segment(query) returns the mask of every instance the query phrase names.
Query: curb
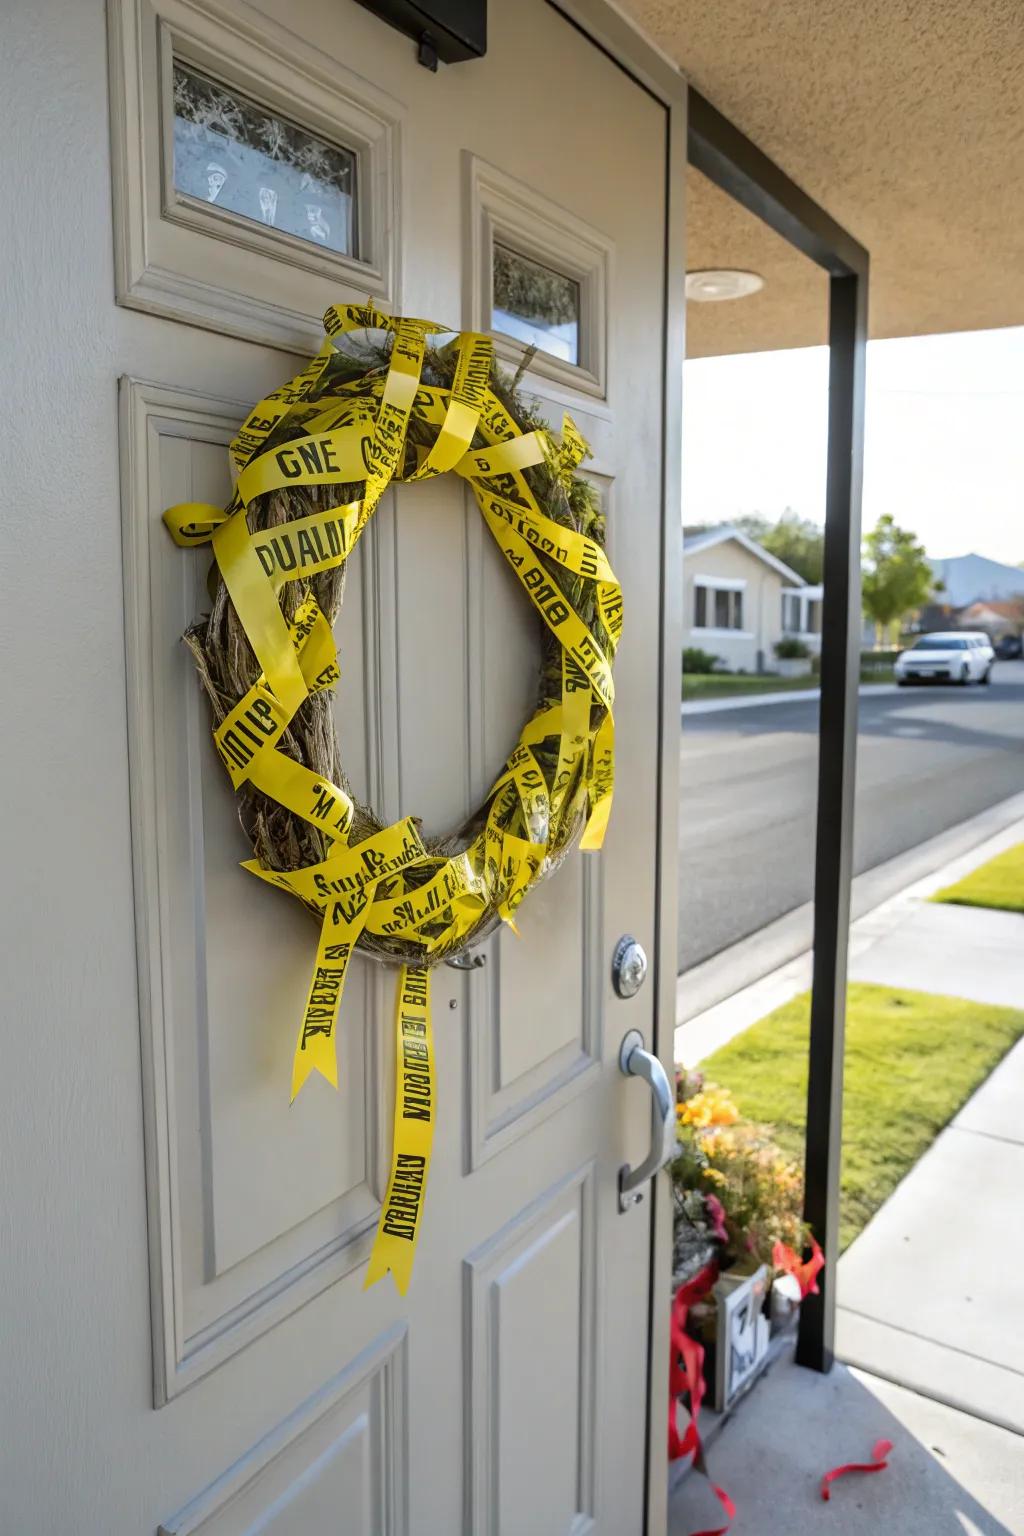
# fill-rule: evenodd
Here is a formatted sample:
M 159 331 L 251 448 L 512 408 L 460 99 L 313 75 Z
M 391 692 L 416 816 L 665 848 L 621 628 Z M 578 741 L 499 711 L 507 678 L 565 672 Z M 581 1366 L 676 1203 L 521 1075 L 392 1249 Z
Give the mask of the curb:
M 697 699 L 682 702 L 680 708 L 682 717 L 729 711 L 760 706 L 819 700 L 820 689 L 814 688 L 784 692 L 745 695 L 737 698 L 723 698 L 703 700 Z M 898 693 L 898 687 L 895 683 L 861 684 L 857 692 L 859 696 L 882 696 Z
M 684 1032 L 689 1032 L 690 1043 L 712 1034 L 730 1038 L 810 985 L 813 903 L 807 903 L 677 977 L 675 1049 L 677 1060 L 684 1049 Z M 950 867 L 973 860 L 972 868 L 999 849 L 979 855 L 984 846 L 1014 834 L 1008 841 L 1018 840 L 1024 825 L 1024 793 L 1018 793 L 854 878 L 851 899 L 851 923 L 858 922 L 891 901 L 915 892 L 927 882 L 937 887 L 967 871 Z

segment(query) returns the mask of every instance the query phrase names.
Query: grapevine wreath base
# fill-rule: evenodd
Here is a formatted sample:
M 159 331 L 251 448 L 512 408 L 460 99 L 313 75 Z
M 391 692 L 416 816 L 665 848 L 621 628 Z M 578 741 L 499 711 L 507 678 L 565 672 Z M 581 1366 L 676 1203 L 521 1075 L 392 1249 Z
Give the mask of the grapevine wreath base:
M 335 1029 L 348 962 L 354 948 L 404 967 L 399 989 L 426 1038 L 422 1091 L 432 1098 L 433 1068 L 429 1040 L 429 968 L 475 944 L 514 914 L 529 888 L 552 872 L 582 832 L 583 847 L 600 848 L 611 804 L 614 750 L 611 665 L 621 628 L 621 593 L 603 549 L 603 525 L 591 486 L 575 472 L 587 446 L 567 416 L 559 444 L 494 363 L 490 338 L 385 315 L 369 307 L 339 305 L 325 314 L 326 341 L 302 372 L 257 405 L 230 446 L 236 488 L 226 509 L 191 503 L 169 508 L 164 520 L 179 545 L 212 542 L 211 611 L 184 635 L 213 710 L 215 743 L 237 793 L 240 819 L 256 857 L 243 867 L 295 895 L 322 925 L 315 973 L 296 1049 L 292 1097 L 313 1070 L 337 1082 Z M 342 602 L 347 559 L 390 483 L 418 481 L 449 471 L 469 482 L 484 520 L 539 616 L 543 653 L 536 707 L 481 806 L 451 834 L 426 840 L 413 816 L 390 825 L 354 795 L 340 758 L 331 709 L 339 670 L 332 628 Z M 399 1076 L 397 1109 L 412 1087 Z

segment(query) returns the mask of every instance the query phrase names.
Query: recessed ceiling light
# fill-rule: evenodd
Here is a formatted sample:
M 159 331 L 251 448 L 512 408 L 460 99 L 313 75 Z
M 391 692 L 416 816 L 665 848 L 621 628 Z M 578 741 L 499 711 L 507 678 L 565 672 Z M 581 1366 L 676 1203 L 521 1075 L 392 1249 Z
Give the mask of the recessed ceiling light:
M 685 291 L 688 300 L 699 302 L 718 302 L 742 298 L 758 291 L 764 286 L 764 279 L 754 272 L 732 269 L 705 269 L 687 273 Z

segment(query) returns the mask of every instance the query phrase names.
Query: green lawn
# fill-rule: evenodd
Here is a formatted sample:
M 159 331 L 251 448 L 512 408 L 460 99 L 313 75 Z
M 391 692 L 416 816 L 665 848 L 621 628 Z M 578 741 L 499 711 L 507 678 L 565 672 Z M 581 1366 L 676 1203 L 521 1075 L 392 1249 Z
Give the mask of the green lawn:
M 682 699 L 726 697 L 757 693 L 771 693 L 789 690 L 805 690 L 817 687 L 817 679 L 810 675 L 798 678 L 784 678 L 777 676 L 720 673 L 708 674 L 687 673 L 682 676 Z
M 941 902 L 1000 909 L 1024 913 L 1024 842 L 1004 852 L 974 871 L 958 882 L 937 892 L 932 899 Z
M 819 685 L 818 677 L 811 675 L 795 678 L 750 674 L 723 673 L 710 674 L 684 673 L 682 677 L 681 697 L 683 701 L 696 698 L 707 699 L 730 697 L 752 694 L 817 689 Z M 887 668 L 875 668 L 861 671 L 861 683 L 892 682 L 894 675 L 891 665 Z
M 1024 1012 L 939 996 L 857 983 L 850 985 L 847 1021 L 842 1176 L 842 1249 L 851 1242 L 933 1140 L 1024 1031 Z M 707 1079 L 730 1089 L 744 1117 L 774 1124 L 780 1144 L 799 1161 L 803 1161 L 810 997 L 807 993 L 770 1014 L 700 1064 Z

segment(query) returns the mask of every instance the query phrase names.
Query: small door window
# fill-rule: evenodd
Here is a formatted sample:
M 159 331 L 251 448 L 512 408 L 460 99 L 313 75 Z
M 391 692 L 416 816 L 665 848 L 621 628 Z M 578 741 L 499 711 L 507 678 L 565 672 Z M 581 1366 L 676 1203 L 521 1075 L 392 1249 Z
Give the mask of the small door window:
M 495 241 L 493 251 L 491 328 L 570 364 L 577 365 L 580 359 L 581 286 L 579 281 Z
M 176 191 L 206 204 L 343 255 L 356 255 L 356 193 L 357 157 L 352 150 L 327 141 L 273 113 L 176 59 L 173 66 L 173 180 Z

